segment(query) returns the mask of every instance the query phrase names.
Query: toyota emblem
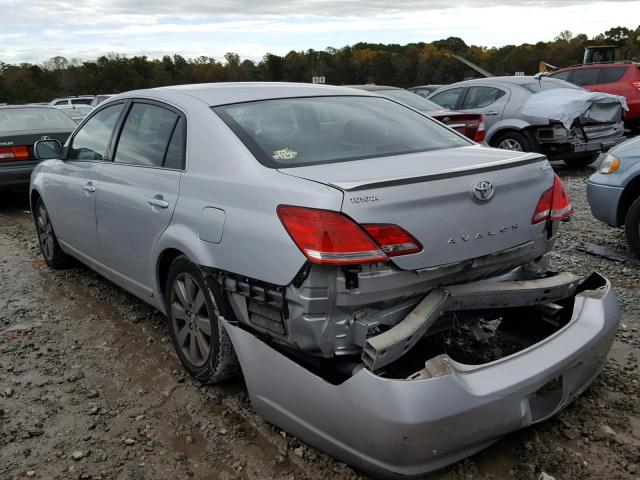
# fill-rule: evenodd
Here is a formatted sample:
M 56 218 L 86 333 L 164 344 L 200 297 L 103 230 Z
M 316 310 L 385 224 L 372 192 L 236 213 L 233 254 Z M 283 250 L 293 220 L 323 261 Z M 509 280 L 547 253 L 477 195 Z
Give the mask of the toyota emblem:
M 488 201 L 493 197 L 494 193 L 494 187 L 492 183 L 488 181 L 480 181 L 474 185 L 472 192 L 475 198 L 480 201 Z

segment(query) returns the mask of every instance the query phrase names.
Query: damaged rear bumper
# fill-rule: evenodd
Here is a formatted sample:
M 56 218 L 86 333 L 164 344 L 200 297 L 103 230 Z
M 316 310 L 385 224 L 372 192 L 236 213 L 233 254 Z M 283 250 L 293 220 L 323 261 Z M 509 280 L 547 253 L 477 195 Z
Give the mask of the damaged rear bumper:
M 570 321 L 563 328 L 541 341 L 510 356 L 483 365 L 465 365 L 442 355 L 429 360 L 424 369 L 405 380 L 384 378 L 363 367 L 342 383 L 332 385 L 241 328 L 225 322 L 240 361 L 254 408 L 264 419 L 297 436 L 304 441 L 361 470 L 378 477 L 418 476 L 459 460 L 486 447 L 508 432 L 542 421 L 564 408 L 591 383 L 601 370 L 614 338 L 620 319 L 619 307 L 609 281 L 595 273 L 578 288 Z

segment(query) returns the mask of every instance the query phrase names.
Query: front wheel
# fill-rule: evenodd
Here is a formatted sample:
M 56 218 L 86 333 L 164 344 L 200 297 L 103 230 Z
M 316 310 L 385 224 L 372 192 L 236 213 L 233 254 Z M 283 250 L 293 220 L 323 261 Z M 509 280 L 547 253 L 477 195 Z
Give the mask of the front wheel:
M 640 260 L 640 198 L 637 198 L 631 206 L 625 218 L 625 231 L 629 247 L 634 255 Z
M 523 152 L 528 152 L 532 151 L 532 146 L 530 140 L 523 133 L 512 131 L 514 132 L 507 132 L 499 135 L 496 139 L 491 142 L 492 146 L 502 149 Z
M 239 371 L 239 365 L 230 338 L 219 319 L 220 313 L 219 305 L 222 301 L 222 292 L 215 292 L 205 278 L 200 268 L 185 257 L 180 255 L 170 266 L 165 296 L 165 304 L 171 337 L 180 361 L 189 374 L 202 383 L 214 384 L 233 376 Z
M 58 241 L 51 222 L 51 219 L 42 199 L 38 197 L 35 203 L 34 215 L 34 219 L 41 251 L 48 266 L 54 269 L 63 269 L 69 267 L 73 260 L 67 254 L 63 252 L 59 245 Z

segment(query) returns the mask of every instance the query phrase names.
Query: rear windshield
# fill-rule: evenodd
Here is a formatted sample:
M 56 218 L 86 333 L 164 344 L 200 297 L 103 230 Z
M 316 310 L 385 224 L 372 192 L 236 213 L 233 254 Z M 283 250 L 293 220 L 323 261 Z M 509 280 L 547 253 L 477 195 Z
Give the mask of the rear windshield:
M 576 85 L 562 80 L 542 77 L 539 81 L 534 81 L 520 85 L 534 93 L 537 93 L 541 91 L 551 90 L 561 88 L 565 88 L 580 89 Z
M 442 107 L 422 97 L 415 93 L 405 90 L 388 89 L 388 90 L 373 91 L 377 94 L 400 102 L 420 111 L 429 111 L 442 110 Z
M 4 109 L 0 109 L 0 132 L 8 132 L 37 130 L 45 133 L 50 129 L 66 129 L 71 130 L 75 129 L 76 124 L 73 120 L 63 113 L 53 108 L 8 108 Z
M 272 168 L 282 168 L 324 163 L 341 162 L 353 160 L 467 146 L 473 143 L 434 121 L 404 106 L 384 98 L 370 96 L 341 96 L 337 97 L 317 97 L 267 100 L 222 106 L 213 108 L 261 163 Z

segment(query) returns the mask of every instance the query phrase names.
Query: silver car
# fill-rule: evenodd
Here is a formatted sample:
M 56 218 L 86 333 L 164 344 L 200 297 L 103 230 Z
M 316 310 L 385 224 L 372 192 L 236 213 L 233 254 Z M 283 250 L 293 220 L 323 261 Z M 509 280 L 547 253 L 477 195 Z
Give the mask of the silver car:
M 601 152 L 621 142 L 625 133 L 622 118 L 623 105 L 617 103 L 605 117 L 588 117 L 589 110 L 595 110 L 593 104 L 604 100 L 582 99 L 588 95 L 583 89 L 562 80 L 540 77 L 496 77 L 468 80 L 443 87 L 427 98 L 444 108 L 482 114 L 484 118 L 487 144 L 509 150 L 544 153 L 551 159 L 561 159 L 570 166 L 583 166 L 592 163 Z M 556 97 L 547 99 L 547 109 L 536 108 L 535 115 L 526 111 L 529 103 L 552 96 Z M 559 120 L 567 115 L 573 115 L 567 123 Z M 583 110 L 575 111 L 575 104 L 583 105 Z M 606 99 L 614 96 L 599 94 Z
M 488 446 L 505 433 L 544 420 L 564 408 L 592 382 L 602 368 L 621 316 L 610 283 L 596 273 L 583 280 L 570 273 L 552 273 L 547 266 L 560 221 L 571 216 L 571 204 L 545 156 L 483 147 L 414 110 L 388 98 L 347 88 L 298 84 L 231 84 L 193 85 L 130 92 L 107 99 L 77 128 L 63 148 L 54 141 L 39 141 L 35 150 L 43 157 L 55 157 L 38 164 L 31 181 L 31 205 L 43 254 L 50 267 L 62 268 L 74 257 L 166 314 L 177 355 L 188 372 L 203 383 L 219 382 L 242 369 L 255 410 L 270 422 L 363 471 L 379 477 L 416 476 L 458 460 Z
M 624 227 L 629 247 L 635 256 L 640 259 L 640 137 L 635 137 L 611 149 L 608 153 L 603 155 L 597 172 L 590 176 L 587 185 L 587 197 L 594 217 L 609 225 L 616 227 Z

